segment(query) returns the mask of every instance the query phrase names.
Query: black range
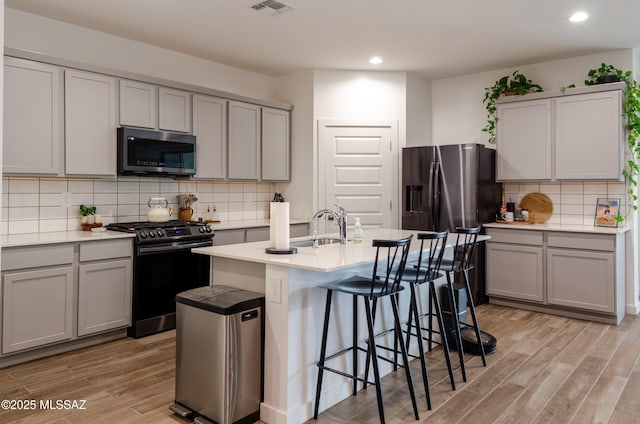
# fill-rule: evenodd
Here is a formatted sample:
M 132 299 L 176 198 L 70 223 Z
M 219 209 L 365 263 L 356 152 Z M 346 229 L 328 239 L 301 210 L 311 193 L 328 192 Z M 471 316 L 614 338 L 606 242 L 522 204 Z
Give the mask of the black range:
M 125 222 L 109 224 L 107 230 L 135 233 L 133 265 L 133 295 L 132 324 L 128 329 L 128 335 L 137 338 L 175 328 L 175 295 L 188 289 L 208 285 L 210 273 L 209 256 L 190 253 L 192 248 L 209 246 L 213 245 L 214 232 L 210 226 L 204 223 L 189 221 L 174 221 L 164 222 Z

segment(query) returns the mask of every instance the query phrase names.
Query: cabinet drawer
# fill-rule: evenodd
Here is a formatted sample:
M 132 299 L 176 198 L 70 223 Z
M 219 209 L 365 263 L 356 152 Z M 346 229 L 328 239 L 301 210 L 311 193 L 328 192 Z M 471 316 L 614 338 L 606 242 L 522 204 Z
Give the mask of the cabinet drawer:
M 258 227 L 256 228 L 248 228 L 246 232 L 246 242 L 252 242 L 270 240 L 270 227 Z
M 229 230 L 219 230 L 215 232 L 214 241 L 213 239 L 214 245 L 218 246 L 230 244 L 245 243 L 245 229 L 231 229 Z
M 68 264 L 73 263 L 73 258 L 74 244 L 60 244 L 58 245 L 46 245 L 25 247 L 7 248 L 2 248 L 2 271 L 57 265 Z
M 114 240 L 90 242 L 80 243 L 80 262 L 115 258 L 130 257 L 132 256 L 132 243 L 131 239 L 122 239 L 118 240 Z
M 573 248 L 585 250 L 592 250 L 609 251 L 613 252 L 615 247 L 615 235 L 591 234 L 551 232 L 548 235 L 547 243 L 549 247 Z
M 539 231 L 521 230 L 507 230 L 491 228 L 492 229 L 487 229 L 487 234 L 491 236 L 490 242 L 510 243 L 530 245 L 543 246 L 543 232 Z

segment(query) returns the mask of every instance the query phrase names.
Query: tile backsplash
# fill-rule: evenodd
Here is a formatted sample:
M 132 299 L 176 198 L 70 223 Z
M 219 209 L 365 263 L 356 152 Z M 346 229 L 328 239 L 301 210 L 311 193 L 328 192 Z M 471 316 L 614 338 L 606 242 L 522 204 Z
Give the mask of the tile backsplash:
M 621 202 L 620 214 L 624 216 L 626 212 L 626 187 L 624 182 L 561 182 L 557 183 L 505 183 L 503 187 L 505 192 L 505 201 L 515 201 L 518 208 L 520 200 L 527 194 L 533 192 L 540 192 L 546 194 L 551 200 L 553 204 L 553 213 L 548 222 L 558 224 L 593 225 L 594 221 L 597 198 L 619 198 Z
M 11 234 L 62 231 L 80 229 L 80 218 L 78 212 L 80 204 L 95 205 L 103 223 L 146 220 L 147 202 L 151 197 L 165 197 L 175 211 L 171 218 L 177 219 L 176 195 L 180 194 L 193 193 L 199 198 L 192 206 L 195 219 L 205 214 L 208 207 L 212 212 L 215 205 L 220 220 L 224 222 L 268 218 L 269 202 L 273 199 L 275 183 L 240 182 L 183 181 L 161 178 L 133 177 L 121 177 L 110 179 L 41 178 L 4 177 L 2 191 L 2 234 Z

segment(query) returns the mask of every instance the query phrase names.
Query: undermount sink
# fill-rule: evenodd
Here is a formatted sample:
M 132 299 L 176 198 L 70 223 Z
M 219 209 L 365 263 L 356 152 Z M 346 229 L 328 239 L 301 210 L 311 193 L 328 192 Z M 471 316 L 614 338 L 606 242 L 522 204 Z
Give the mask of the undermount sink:
M 308 239 L 293 241 L 289 242 L 291 247 L 309 247 L 313 246 L 313 238 Z M 332 244 L 340 244 L 340 238 L 318 238 L 317 240 L 318 246 Z

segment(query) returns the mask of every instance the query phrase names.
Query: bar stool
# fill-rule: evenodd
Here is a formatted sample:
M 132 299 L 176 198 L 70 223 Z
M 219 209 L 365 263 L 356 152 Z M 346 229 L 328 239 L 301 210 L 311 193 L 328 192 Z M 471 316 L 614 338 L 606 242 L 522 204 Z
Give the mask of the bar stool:
M 452 259 L 443 259 L 441 265 L 440 269 L 446 273 L 447 282 L 451 312 L 453 323 L 456 346 L 458 353 L 463 380 L 466 382 L 466 371 L 464 363 L 464 356 L 461 333 L 461 326 L 473 328 L 481 353 L 483 365 L 486 366 L 486 358 L 475 311 L 475 307 L 471 293 L 469 282 L 468 271 L 473 269 L 473 256 L 477 243 L 477 239 L 480 231 L 479 227 L 466 228 L 460 227 L 456 227 L 456 243 L 453 251 L 453 255 Z M 453 281 L 451 277 L 452 273 L 459 273 L 462 278 L 472 319 L 472 324 L 463 323 L 459 322 L 458 318 Z
M 444 329 L 445 327 L 442 312 L 435 287 L 435 281 L 443 276 L 440 270 L 446 243 L 448 231 L 437 233 L 418 233 L 417 238 L 421 243 L 418 259 L 415 265 L 406 267 L 402 280 L 409 282 L 411 293 L 409 316 L 407 323 L 406 342 L 406 350 L 409 351 L 412 336 L 416 337 L 418 344 L 423 375 L 423 381 L 427 398 L 428 408 L 431 409 L 430 396 L 428 386 L 427 367 L 424 353 L 423 340 L 428 341 L 428 351 L 432 351 L 432 343 L 442 344 L 452 390 L 456 390 L 448 342 Z M 428 311 L 420 314 L 418 310 L 419 288 L 428 282 Z M 436 317 L 439 329 L 435 330 L 432 324 L 432 316 Z M 428 327 L 422 328 L 421 321 L 425 318 L 429 318 Z M 440 334 L 441 342 L 434 342 L 433 334 Z M 428 335 L 424 336 L 424 330 Z
M 372 246 L 376 248 L 375 261 L 371 278 L 358 276 L 320 286 L 327 290 L 320 357 L 317 363 L 318 371 L 316 393 L 313 418 L 317 420 L 324 371 L 332 372 L 353 379 L 353 395 L 357 390 L 357 382 L 360 381 L 364 384 L 375 384 L 376 394 L 380 422 L 385 423 L 379 371 L 378 365 L 374 329 L 374 310 L 379 300 L 389 299 L 393 312 L 396 341 L 400 346 L 407 383 L 412 403 L 415 419 L 419 419 L 415 396 L 407 354 L 402 338 L 401 324 L 398 313 L 397 294 L 404 289 L 401 283 L 402 275 L 405 269 L 412 236 L 398 240 L 373 240 Z M 353 345 L 331 355 L 327 356 L 326 349 L 333 291 L 345 293 L 353 297 Z M 357 299 L 362 297 L 365 308 L 368 332 L 367 345 L 366 349 L 358 346 L 357 327 Z M 374 375 L 374 382 L 368 382 L 366 372 L 364 377 L 359 377 L 357 371 L 357 355 L 358 351 L 366 352 L 371 359 Z M 327 361 L 349 352 L 353 352 L 353 374 L 324 365 Z

